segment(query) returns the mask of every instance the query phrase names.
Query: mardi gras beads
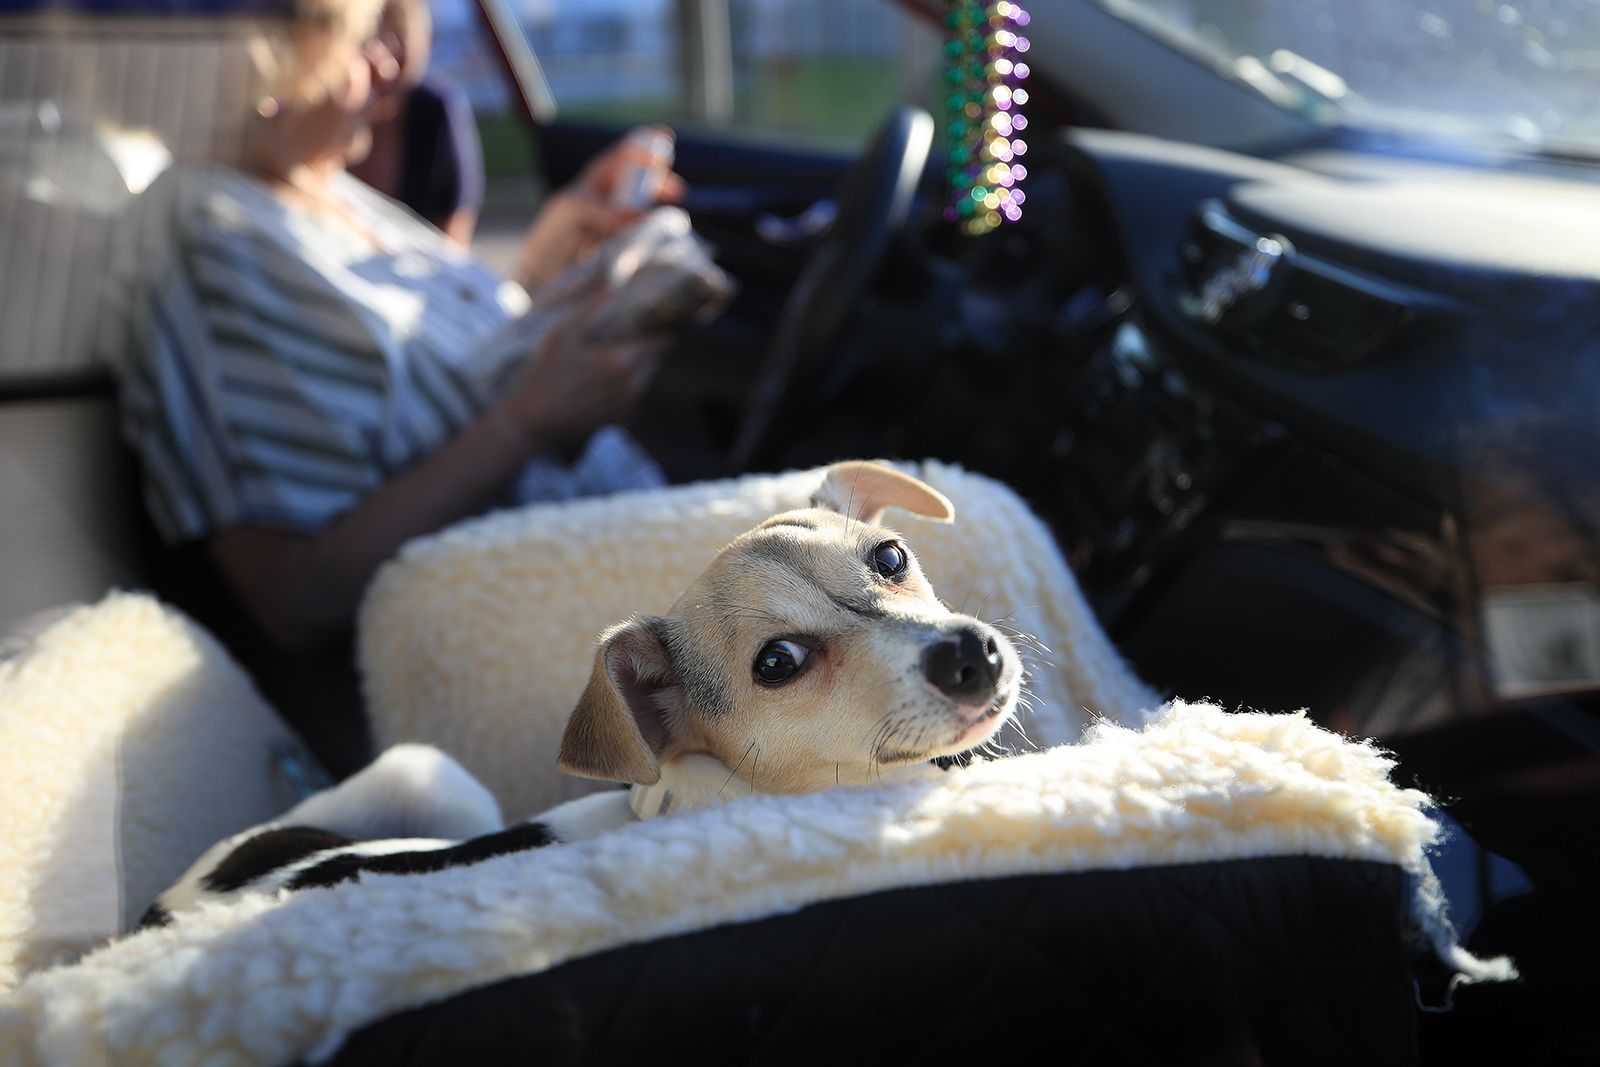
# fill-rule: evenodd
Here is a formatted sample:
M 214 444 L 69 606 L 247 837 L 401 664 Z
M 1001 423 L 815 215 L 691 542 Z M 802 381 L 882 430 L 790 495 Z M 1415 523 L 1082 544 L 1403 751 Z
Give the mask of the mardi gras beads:
M 945 16 L 945 71 L 947 163 L 951 199 L 944 216 L 970 234 L 980 234 L 1019 219 L 1026 197 L 1019 185 L 1028 173 L 1022 160 L 1028 149 L 1022 134 L 1028 123 L 1021 110 L 1029 96 L 1022 84 L 1030 73 L 1025 57 L 1031 42 L 1019 32 L 1029 24 L 1029 14 L 1012 0 L 948 0 Z

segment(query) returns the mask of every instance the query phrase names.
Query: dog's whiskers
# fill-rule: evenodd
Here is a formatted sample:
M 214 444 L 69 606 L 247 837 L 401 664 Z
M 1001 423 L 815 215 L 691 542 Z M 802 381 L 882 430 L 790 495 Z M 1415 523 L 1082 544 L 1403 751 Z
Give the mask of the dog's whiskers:
M 874 740 L 869 749 L 870 759 L 868 769 L 869 778 L 880 779 L 885 765 L 885 756 L 889 752 L 891 743 L 900 748 L 905 748 L 903 734 L 912 723 L 905 721 L 894 712 L 890 712 L 882 718 L 874 732 Z
M 744 762 L 756 748 L 758 743 L 758 739 L 753 739 L 751 742 L 744 755 L 731 771 L 728 777 L 719 789 L 717 793 L 719 800 L 728 784 L 732 782 L 737 775 Z
M 1022 605 L 991 620 L 986 620 L 991 625 L 1019 638 L 1038 643 L 1037 635 L 1032 634 L 1015 625 L 1014 620 L 1025 611 L 1036 609 L 1040 605 Z
M 989 624 L 1009 637 L 1014 641 L 1023 645 L 1030 650 L 1044 654 L 1053 654 L 1053 650 L 1046 646 L 1038 636 L 1005 622 L 990 622 Z
M 1024 745 L 1031 751 L 1039 751 L 1038 745 L 1032 740 L 1019 722 L 1012 716 L 1005 725 L 1016 732 Z M 1032 712 L 1031 706 L 1028 711 Z
M 1005 614 L 1000 616 L 995 620 L 995 624 L 1006 623 L 1013 619 L 1025 611 L 1037 609 L 1043 605 L 1036 603 L 1030 604 L 1022 604 L 1018 605 Z
M 855 513 L 854 500 L 859 481 L 859 472 L 851 480 L 849 497 L 844 515 L 846 533 L 847 537 L 853 536 L 851 528 L 852 518 Z
M 881 764 L 883 754 L 888 743 L 898 728 L 893 712 L 882 717 L 873 733 L 873 742 L 869 748 L 871 760 L 871 770 L 876 770 Z

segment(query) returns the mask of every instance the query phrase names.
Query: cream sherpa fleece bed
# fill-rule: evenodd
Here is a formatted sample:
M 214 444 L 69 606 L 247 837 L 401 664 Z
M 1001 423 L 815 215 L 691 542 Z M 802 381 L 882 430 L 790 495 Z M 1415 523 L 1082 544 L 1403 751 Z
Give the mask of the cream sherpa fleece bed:
M 1092 728 L 1083 742 L 920 780 L 796 797 L 747 796 L 715 808 L 638 823 L 599 837 L 423 876 L 374 876 L 336 887 L 214 905 L 105 948 L 76 965 L 34 975 L 0 1000 L 0 1063 L 277 1063 L 330 1055 L 353 1030 L 395 1011 L 624 944 L 784 912 L 815 901 L 946 881 L 1284 855 L 1344 857 L 1393 863 L 1414 876 L 1416 916 L 1443 959 L 1468 980 L 1509 977 L 1507 961 L 1477 962 L 1454 945 L 1426 856 L 1440 831 L 1425 796 L 1390 782 L 1391 761 L 1373 748 L 1320 729 L 1302 715 L 1230 714 L 1211 706 L 1174 704 L 1140 730 L 1106 723 Z
M 404 741 L 426 741 L 451 753 L 490 789 L 509 818 L 521 818 L 603 786 L 553 772 L 564 723 L 586 683 L 599 631 L 636 613 L 662 613 L 730 540 L 774 514 L 806 505 L 823 480 L 822 469 L 706 483 L 503 512 L 410 543 L 377 577 L 361 612 L 359 656 L 375 739 L 380 748 Z M 1093 716 L 1125 721 L 1161 699 L 1125 665 L 1094 617 L 1047 528 L 1009 487 L 959 468 L 931 462 L 896 465 L 944 493 L 955 506 L 954 524 L 935 523 L 890 508 L 882 521 L 902 531 L 938 595 L 953 607 L 1033 637 L 1047 650 L 1018 643 L 1029 668 L 1032 712 L 1019 719 L 1035 747 L 1075 741 Z M 1021 741 L 1009 730 L 1000 740 Z
M 0 653 L 0 990 L 16 983 L 28 970 L 74 957 L 126 929 L 152 900 L 216 840 L 272 817 L 296 799 L 273 759 L 274 752 L 299 746 L 258 694 L 246 675 L 202 628 L 144 594 L 114 593 L 95 605 L 66 609 L 10 635 Z

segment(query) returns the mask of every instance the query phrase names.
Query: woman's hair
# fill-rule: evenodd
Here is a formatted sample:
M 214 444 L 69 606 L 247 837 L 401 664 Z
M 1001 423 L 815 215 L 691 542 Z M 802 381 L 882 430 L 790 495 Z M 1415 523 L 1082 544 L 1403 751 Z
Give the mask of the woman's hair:
M 286 0 L 283 18 L 265 22 L 249 48 L 261 83 L 261 97 L 299 106 L 311 106 L 320 102 L 344 73 L 351 48 L 359 48 L 375 35 L 383 0 Z

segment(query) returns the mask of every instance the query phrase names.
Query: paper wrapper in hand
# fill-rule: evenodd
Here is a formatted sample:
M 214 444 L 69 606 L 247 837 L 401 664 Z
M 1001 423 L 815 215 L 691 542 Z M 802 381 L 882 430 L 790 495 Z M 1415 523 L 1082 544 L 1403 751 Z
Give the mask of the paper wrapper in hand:
M 591 339 L 604 342 L 647 336 L 711 320 L 721 311 L 736 290 L 732 278 L 713 262 L 707 244 L 694 233 L 687 214 L 677 207 L 658 207 L 605 242 L 592 254 L 535 295 L 531 315 L 546 317 L 568 313 L 598 297 L 600 302 L 592 316 Z
M 478 346 L 464 368 L 485 397 L 496 396 L 523 361 L 541 350 L 546 338 L 592 302 L 598 302 L 590 314 L 584 340 L 595 345 L 648 337 L 713 319 L 725 306 L 737 287 L 732 278 L 712 261 L 708 245 L 694 233 L 686 213 L 675 207 L 659 207 L 610 238 L 592 254 L 534 294 L 528 311 L 505 323 Z
M 736 289 L 735 280 L 713 262 L 708 245 L 694 232 L 686 212 L 668 205 L 653 210 L 603 243 L 596 251 L 534 294 L 529 310 L 496 331 L 479 350 L 477 365 L 492 393 L 525 357 L 539 348 L 547 334 L 596 299 L 585 339 L 597 344 L 651 336 L 711 320 L 724 308 Z

